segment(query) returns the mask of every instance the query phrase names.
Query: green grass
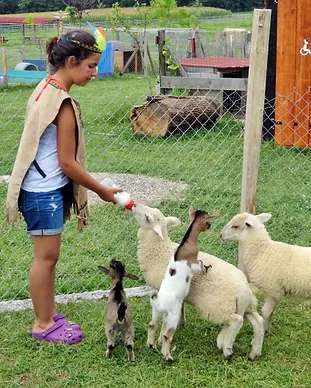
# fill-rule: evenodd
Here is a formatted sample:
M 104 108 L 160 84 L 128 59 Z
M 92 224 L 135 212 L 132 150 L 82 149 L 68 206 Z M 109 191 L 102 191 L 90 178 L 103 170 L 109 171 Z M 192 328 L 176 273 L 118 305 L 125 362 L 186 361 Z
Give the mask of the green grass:
M 224 30 L 224 28 L 243 28 L 249 31 L 251 31 L 252 25 L 252 14 L 251 13 L 247 14 L 241 19 L 237 18 L 223 18 L 207 20 L 202 19 L 200 23 L 200 28 L 209 32 L 210 33 L 215 32 L 219 32 Z
M 206 17 L 210 16 L 211 17 L 216 17 L 226 15 L 230 15 L 231 11 L 220 8 L 212 7 L 179 7 L 176 9 L 189 9 L 194 10 L 194 12 Z M 101 17 L 110 17 L 112 14 L 112 8 L 99 8 L 95 9 L 88 10 L 87 16 L 84 18 Z M 49 11 L 45 12 L 28 13 L 8 14 L 4 16 L 24 16 L 27 20 L 27 17 L 31 16 L 35 18 L 36 17 L 42 17 L 53 18 L 58 13 L 55 11 Z M 141 15 L 137 7 L 122 7 L 122 13 L 126 16 L 136 16 Z
M 215 211 L 227 208 L 238 207 L 239 195 L 240 165 L 242 146 L 238 124 L 230 118 L 224 119 L 211 130 L 205 129 L 163 139 L 134 136 L 129 123 L 129 112 L 132 106 L 143 101 L 150 84 L 142 78 L 129 76 L 93 82 L 86 88 L 76 88 L 73 92 L 81 104 L 85 124 L 88 154 L 88 164 L 90 171 L 99 172 L 103 171 L 118 172 L 155 176 L 188 183 L 190 188 L 184 201 L 163 202 L 162 209 L 168 214 L 181 216 L 183 222 L 187 222 L 187 209 L 190 204 Z M 67 224 L 59 270 L 58 292 L 69 292 L 94 289 L 98 283 L 97 265 L 115 255 L 126 261 L 137 272 L 136 251 L 136 234 L 137 226 L 132 218 L 124 216 L 122 210 L 109 205 L 92 208 L 91 225 L 79 237 L 75 244 L 76 232 L 76 223 L 74 219 Z M 3 273 L 12 275 L 9 284 L 0 283 L 0 294 L 4 298 L 27 297 L 27 271 L 31 257 L 31 253 L 28 238 L 25 234 L 23 220 L 10 230 L 10 244 L 3 244 L 3 257 L 13 257 L 10 261 L 3 260 L 2 267 Z M 26 88 L 5 91 L 6 106 L 3 113 L 7 118 L 3 131 L 3 142 L 1 146 L 1 156 L 5 162 L 1 164 L 0 174 L 9 174 L 13 163 L 23 122 L 23 102 L 32 90 Z M 235 248 L 219 246 L 218 241 L 219 227 L 202 239 L 202 247 L 213 246 L 220 253 L 229 252 L 229 259 L 233 261 Z M 227 164 L 230 159 L 232 175 L 223 170 L 218 170 L 218 166 Z M 0 233 L 6 235 L 9 229 L 3 221 L 0 225 Z M 185 226 L 176 229 L 172 235 L 179 239 Z M 73 281 L 68 281 L 65 276 L 69 271 L 73 274 Z M 4 201 L 5 187 L 1 186 L 0 199 Z M 19 268 L 19 277 L 11 271 L 17 264 Z M 200 167 L 205 167 L 213 173 L 202 174 Z M 221 225 L 221 218 L 214 224 Z
M 170 366 L 163 363 L 159 355 L 145 348 L 146 332 L 145 328 L 150 314 L 148 299 L 133 300 L 137 337 L 137 362 L 131 366 L 126 362 L 123 349 L 118 349 L 114 358 L 109 361 L 103 358 L 104 344 L 102 329 L 103 302 L 83 302 L 66 306 L 62 309 L 73 319 L 82 323 L 88 337 L 83 344 L 74 347 L 56 346 L 34 342 L 26 335 L 32 320 L 32 312 L 0 313 L 1 336 L 0 345 L 0 386 L 75 386 L 188 387 L 310 387 L 310 333 L 311 313 L 310 306 L 297 299 L 283 301 L 274 319 L 272 335 L 266 339 L 263 358 L 255 363 L 248 362 L 246 357 L 250 344 L 250 328 L 246 326 L 239 337 L 236 346 L 236 354 L 231 362 L 224 361 L 214 345 L 218 329 L 199 317 L 193 309 L 189 310 L 187 327 L 177 333 L 175 343 L 176 362 Z M 133 76 L 125 76 L 91 82 L 86 88 L 73 88 L 73 94 L 80 101 L 86 130 L 88 163 L 90 171 L 123 172 L 155 176 L 188 183 L 189 189 L 184 200 L 164 201 L 158 206 L 165 214 L 181 217 L 182 225 L 172 230 L 171 237 L 177 241 L 181 239 L 187 225 L 187 211 L 190 205 L 216 212 L 220 215 L 209 232 L 200 239 L 200 247 L 235 264 L 237 255 L 236 243 L 222 244 L 219 239 L 220 229 L 239 208 L 242 154 L 241 122 L 230 115 L 223 117 L 212 129 L 202 128 L 166 138 L 135 137 L 130 124 L 129 113 L 132 106 L 144 102 L 146 94 L 151 94 L 156 80 Z M 129 271 L 140 274 L 136 258 L 137 240 L 137 225 L 133 218 L 117 207 L 102 204 L 91 208 L 90 226 L 81 233 L 77 232 L 75 218 L 68 223 L 64 235 L 60 262 L 57 267 L 57 294 L 109 288 L 109 282 L 97 271 L 97 266 L 115 257 L 124 261 Z M 304 245 L 311 245 L 310 164 L 310 151 L 277 146 L 272 141 L 263 143 L 258 184 L 257 211 L 270 211 L 274 215 L 268 227 L 273 238 Z M 7 225 L 2 212 L 0 218 L 0 299 L 28 298 L 27 280 L 31 257 L 31 245 L 22 220 L 12 227 Z M 0 175 L 10 174 L 22 128 L 26 101 L 32 89 L 27 87 L 0 89 L 1 138 L 0 149 Z M 6 186 L 0 184 L 0 208 L 4 206 Z M 127 281 L 126 286 L 137 286 L 145 283 L 142 278 L 137 281 Z
M 163 19 L 168 27 L 173 23 L 178 26 L 180 22 L 184 22 L 185 17 L 195 16 L 197 18 L 214 18 L 231 16 L 231 11 L 224 9 L 213 7 L 177 7 L 170 10 L 168 14 L 165 9 L 162 9 L 147 7 L 149 25 L 155 26 L 154 22 L 159 23 L 159 19 Z M 87 14 L 82 19 L 82 24 L 87 20 L 93 22 L 102 22 L 107 27 L 111 27 L 111 18 L 113 14 L 113 8 L 101 8 L 97 9 L 89 10 Z M 130 25 L 142 24 L 145 18 L 144 11 L 145 9 L 141 7 L 128 7 L 124 8 L 120 7 L 122 18 Z M 34 21 L 36 17 L 56 18 L 57 12 L 41 12 L 39 13 L 22 13 L 17 16 L 24 16 L 26 21 L 31 16 Z M 73 22 L 65 17 L 65 23 Z M 9 17 L 15 15 L 4 15 Z
M 1 381 L 0 385 L 4 387 L 117 387 L 176 387 L 180 388 L 215 387 L 274 387 L 310 387 L 311 376 L 310 361 L 310 353 L 311 341 L 309 333 L 311 322 L 310 306 L 305 305 L 301 300 L 297 299 L 282 303 L 273 321 L 272 332 L 265 340 L 262 357 L 257 361 L 251 362 L 246 359 L 250 349 L 251 327 L 245 324 L 236 340 L 234 357 L 229 361 L 225 361 L 216 346 L 217 327 L 202 319 L 191 306 L 187 306 L 187 319 L 186 326 L 178 330 L 175 336 L 173 345 L 175 361 L 171 364 L 167 364 L 163 361 L 159 352 L 150 350 L 145 346 L 146 338 L 146 325 L 151 316 L 148 298 L 129 300 L 132 306 L 136 333 L 136 362 L 130 364 L 126 359 L 125 351 L 120 340 L 112 359 L 105 359 L 104 354 L 106 344 L 103 332 L 103 319 L 105 302 L 82 302 L 63 306 L 63 311 L 74 320 L 81 323 L 86 334 L 86 338 L 81 344 L 70 346 L 41 343 L 31 339 L 28 333 L 31 324 L 32 316 L 30 311 L 0 315 L 1 335 L 0 369 Z

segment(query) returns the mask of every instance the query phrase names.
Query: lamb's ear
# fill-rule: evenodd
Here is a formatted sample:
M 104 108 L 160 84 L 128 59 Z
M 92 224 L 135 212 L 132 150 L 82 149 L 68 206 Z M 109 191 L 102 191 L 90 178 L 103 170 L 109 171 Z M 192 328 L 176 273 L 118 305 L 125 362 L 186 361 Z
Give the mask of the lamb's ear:
M 160 238 L 161 240 L 165 239 L 163 237 L 162 228 L 161 230 L 161 225 L 159 224 L 154 224 L 152 229 Z
M 127 274 L 123 275 L 133 280 L 139 280 L 139 277 L 135 275 L 130 273 L 125 273 Z
M 167 227 L 173 226 L 177 226 L 181 224 L 181 221 L 176 217 L 170 216 L 165 218 Z
M 103 266 L 98 266 L 98 269 L 102 272 L 103 272 L 108 275 L 110 274 L 109 269 Z
M 262 213 L 258 215 L 257 216 L 257 217 L 263 224 L 270 220 L 272 216 L 272 214 L 270 213 Z
M 195 209 L 192 207 L 190 207 L 188 212 L 189 218 L 190 223 L 194 220 L 196 209 Z

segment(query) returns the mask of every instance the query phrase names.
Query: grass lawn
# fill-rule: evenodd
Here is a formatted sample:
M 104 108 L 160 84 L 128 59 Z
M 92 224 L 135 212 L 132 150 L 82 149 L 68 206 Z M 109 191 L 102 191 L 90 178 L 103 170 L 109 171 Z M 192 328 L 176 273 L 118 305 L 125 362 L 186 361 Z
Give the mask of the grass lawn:
M 130 364 L 126 359 L 126 354 L 120 340 L 112 359 L 105 359 L 104 354 L 106 344 L 103 332 L 103 318 L 105 302 L 82 302 L 68 305 L 62 310 L 82 325 L 87 337 L 81 344 L 69 346 L 41 343 L 31 339 L 27 331 L 31 324 L 32 316 L 29 311 L 10 314 L 0 314 L 1 334 L 0 370 L 1 380 L 0 385 L 4 387 L 116 387 L 176 387 L 180 388 L 187 387 L 274 387 L 310 387 L 311 376 L 310 357 L 311 339 L 309 333 L 311 322 L 310 306 L 297 299 L 281 303 L 278 313 L 273 320 L 272 333 L 265 339 L 262 358 L 255 362 L 247 361 L 252 332 L 248 323 L 243 327 L 237 339 L 233 358 L 226 362 L 216 347 L 216 339 L 218 328 L 201 319 L 197 313 L 190 305 L 187 309 L 187 319 L 186 326 L 178 330 L 174 340 L 173 349 L 175 360 L 171 365 L 163 361 L 159 352 L 150 350 L 145 346 L 146 338 L 146 325 L 151 315 L 148 298 L 130 299 L 133 310 L 136 327 L 136 362 Z
M 161 209 L 168 215 L 178 215 L 185 224 L 187 220 L 187 208 L 191 205 L 221 212 L 221 216 L 215 223 L 216 228 L 202 239 L 203 247 L 214 246 L 216 250 L 234 261 L 236 250 L 234 246 L 219 245 L 218 240 L 219 227 L 224 220 L 228 209 L 238 209 L 242 144 L 240 136 L 240 125 L 229 118 L 224 118 L 211 130 L 205 129 L 165 139 L 146 138 L 134 136 L 129 123 L 129 111 L 133 105 L 143 101 L 152 81 L 130 76 L 91 82 L 87 88 L 75 88 L 73 93 L 81 103 L 86 130 L 89 170 L 95 172 L 110 171 L 155 176 L 188 183 L 190 187 L 185 200 L 164 202 Z M 69 221 L 64 238 L 63 258 L 59 266 L 58 293 L 97 289 L 98 284 L 97 265 L 115 255 L 129 263 L 133 270 L 137 270 L 137 264 L 135 259 L 137 226 L 132 218 L 124 215 L 122 210 L 111 205 L 92 207 L 91 225 L 79 237 L 79 241 L 75 241 L 76 235 L 76 220 Z M 3 244 L 3 273 L 10 277 L 10 282 L 0 283 L 0 294 L 5 299 L 17 297 L 21 298 L 27 295 L 27 275 L 31 254 L 29 241 L 24 231 L 24 225 L 22 221 L 10 229 L 1 218 L 0 234 L 10 236 L 9 243 Z M 0 174 L 9 174 L 13 163 L 24 115 L 24 103 L 31 90 L 30 88 L 8 90 L 4 92 L 6 104 L 3 112 L 6 118 L 2 131 L 4 141 L 1 146 L 1 156 L 2 160 Z M 174 230 L 172 235 L 176 238 L 180 238 L 186 224 Z M 0 200 L 4 202 L 5 186 L 1 186 Z M 69 270 L 75 280 L 69 281 L 64 277 Z M 19 269 L 18 275 L 12 269 L 17 265 Z M 13 257 L 9 262 L 5 257 Z
M 32 320 L 32 312 L 1 313 L 0 366 L 1 386 L 58 387 L 62 386 L 195 387 L 311 387 L 310 344 L 311 306 L 298 299 L 283 301 L 273 321 L 272 334 L 266 339 L 263 357 L 253 364 L 246 357 L 250 347 L 250 328 L 246 325 L 236 342 L 236 353 L 232 361 L 224 361 L 215 346 L 217 329 L 199 317 L 194 309 L 188 308 L 188 324 L 177 333 L 174 354 L 177 360 L 171 365 L 165 365 L 158 354 L 145 349 L 146 327 L 150 314 L 148 299 L 132 299 L 135 315 L 137 342 L 137 362 L 131 365 L 126 362 L 123 349 L 118 349 L 114 358 L 108 361 L 103 357 L 104 343 L 102 330 L 103 302 L 82 302 L 65 306 L 62 311 L 83 325 L 88 338 L 80 345 L 71 347 L 42 344 L 31 340 L 27 334 Z M 223 116 L 212 129 L 202 128 L 187 133 L 160 139 L 134 136 L 130 125 L 129 114 L 131 107 L 144 101 L 146 95 L 152 94 L 156 80 L 129 75 L 91 82 L 86 88 L 74 88 L 72 93 L 81 103 L 86 132 L 89 170 L 96 172 L 119 172 L 155 176 L 188 183 L 189 189 L 184 200 L 164 201 L 158 207 L 166 214 L 180 217 L 183 223 L 170 234 L 173 239 L 179 242 L 187 226 L 187 211 L 190 205 L 220 213 L 211 230 L 200 239 L 201 248 L 236 264 L 237 247 L 234 243 L 222 244 L 218 237 L 222 227 L 239 208 L 242 155 L 243 148 L 241 132 L 242 123 L 231 115 Z M 57 268 L 57 293 L 75 292 L 109 288 L 109 282 L 96 270 L 99 264 L 107 263 L 114 256 L 125 262 L 129 271 L 140 274 L 136 258 L 137 243 L 136 238 L 137 226 L 134 220 L 117 207 L 102 204 L 91 208 L 90 226 L 79 235 L 74 218 L 66 225 L 60 262 Z M 273 141 L 263 142 L 258 186 L 257 211 L 270 211 L 274 216 L 267 226 L 273 238 L 304 245 L 311 245 L 310 163 L 310 151 L 276 146 Z M 9 228 L 1 212 L 0 221 L 0 299 L 28 298 L 27 275 L 31 260 L 31 246 L 22 221 Z M 0 151 L 0 175 L 10 174 L 24 119 L 25 103 L 32 90 L 28 87 L 0 89 L 1 138 Z M 4 206 L 6 186 L 0 183 L 0 207 Z M 126 281 L 126 287 L 145 284 L 142 278 L 138 281 Z
M 224 9 L 213 7 L 178 7 L 178 9 L 189 9 L 189 8 L 193 10 L 197 13 L 199 13 L 205 16 L 218 16 L 229 15 L 232 13 L 229 11 Z M 26 17 L 26 18 L 30 16 L 35 17 L 43 17 L 52 18 L 56 16 L 58 11 L 48 11 L 46 12 L 24 13 L 12 14 L 8 14 L 5 16 L 17 16 L 15 15 Z M 91 17 L 100 16 L 112 16 L 112 8 L 98 8 L 96 9 L 91 9 L 87 11 L 87 16 Z M 122 14 L 129 16 L 134 16 L 139 14 L 137 7 L 122 7 Z

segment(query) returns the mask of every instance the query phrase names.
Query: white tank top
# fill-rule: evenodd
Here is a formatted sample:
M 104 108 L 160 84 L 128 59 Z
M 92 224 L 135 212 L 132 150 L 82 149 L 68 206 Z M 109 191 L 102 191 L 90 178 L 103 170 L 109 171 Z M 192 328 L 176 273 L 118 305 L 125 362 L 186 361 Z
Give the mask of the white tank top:
M 45 130 L 41 136 L 36 156 L 34 161 L 29 168 L 23 181 L 21 188 L 27 191 L 36 192 L 44 192 L 51 191 L 64 186 L 71 180 L 65 175 L 59 164 L 57 146 L 57 126 L 51 123 Z

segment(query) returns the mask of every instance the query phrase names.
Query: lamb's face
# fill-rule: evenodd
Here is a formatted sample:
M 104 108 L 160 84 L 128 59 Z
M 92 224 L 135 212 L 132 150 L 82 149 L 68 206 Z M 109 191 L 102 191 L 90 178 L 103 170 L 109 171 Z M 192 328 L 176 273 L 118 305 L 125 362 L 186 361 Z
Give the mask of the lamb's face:
M 271 213 L 263 213 L 258 215 L 254 215 L 249 213 L 242 213 L 233 217 L 224 227 L 221 233 L 221 238 L 224 240 L 228 240 L 241 241 L 245 240 L 250 237 L 252 233 L 261 229 L 265 229 L 264 222 L 268 221 L 271 217 Z
M 137 221 L 140 227 L 146 229 L 152 230 L 163 240 L 162 226 L 165 226 L 165 217 L 159 209 L 149 207 L 145 205 L 138 204 L 132 208 L 132 213 Z
M 132 212 L 139 225 L 143 228 L 150 229 L 152 224 L 158 223 L 165 219 L 164 215 L 158 209 L 149 207 L 145 205 L 138 204 L 133 207 Z
M 165 235 L 167 234 L 167 227 L 173 225 L 179 225 L 180 221 L 175 217 L 165 217 L 162 212 L 158 209 L 149 207 L 145 205 L 138 204 L 132 208 L 132 213 L 137 221 L 140 227 L 143 229 L 151 230 L 163 240 Z

